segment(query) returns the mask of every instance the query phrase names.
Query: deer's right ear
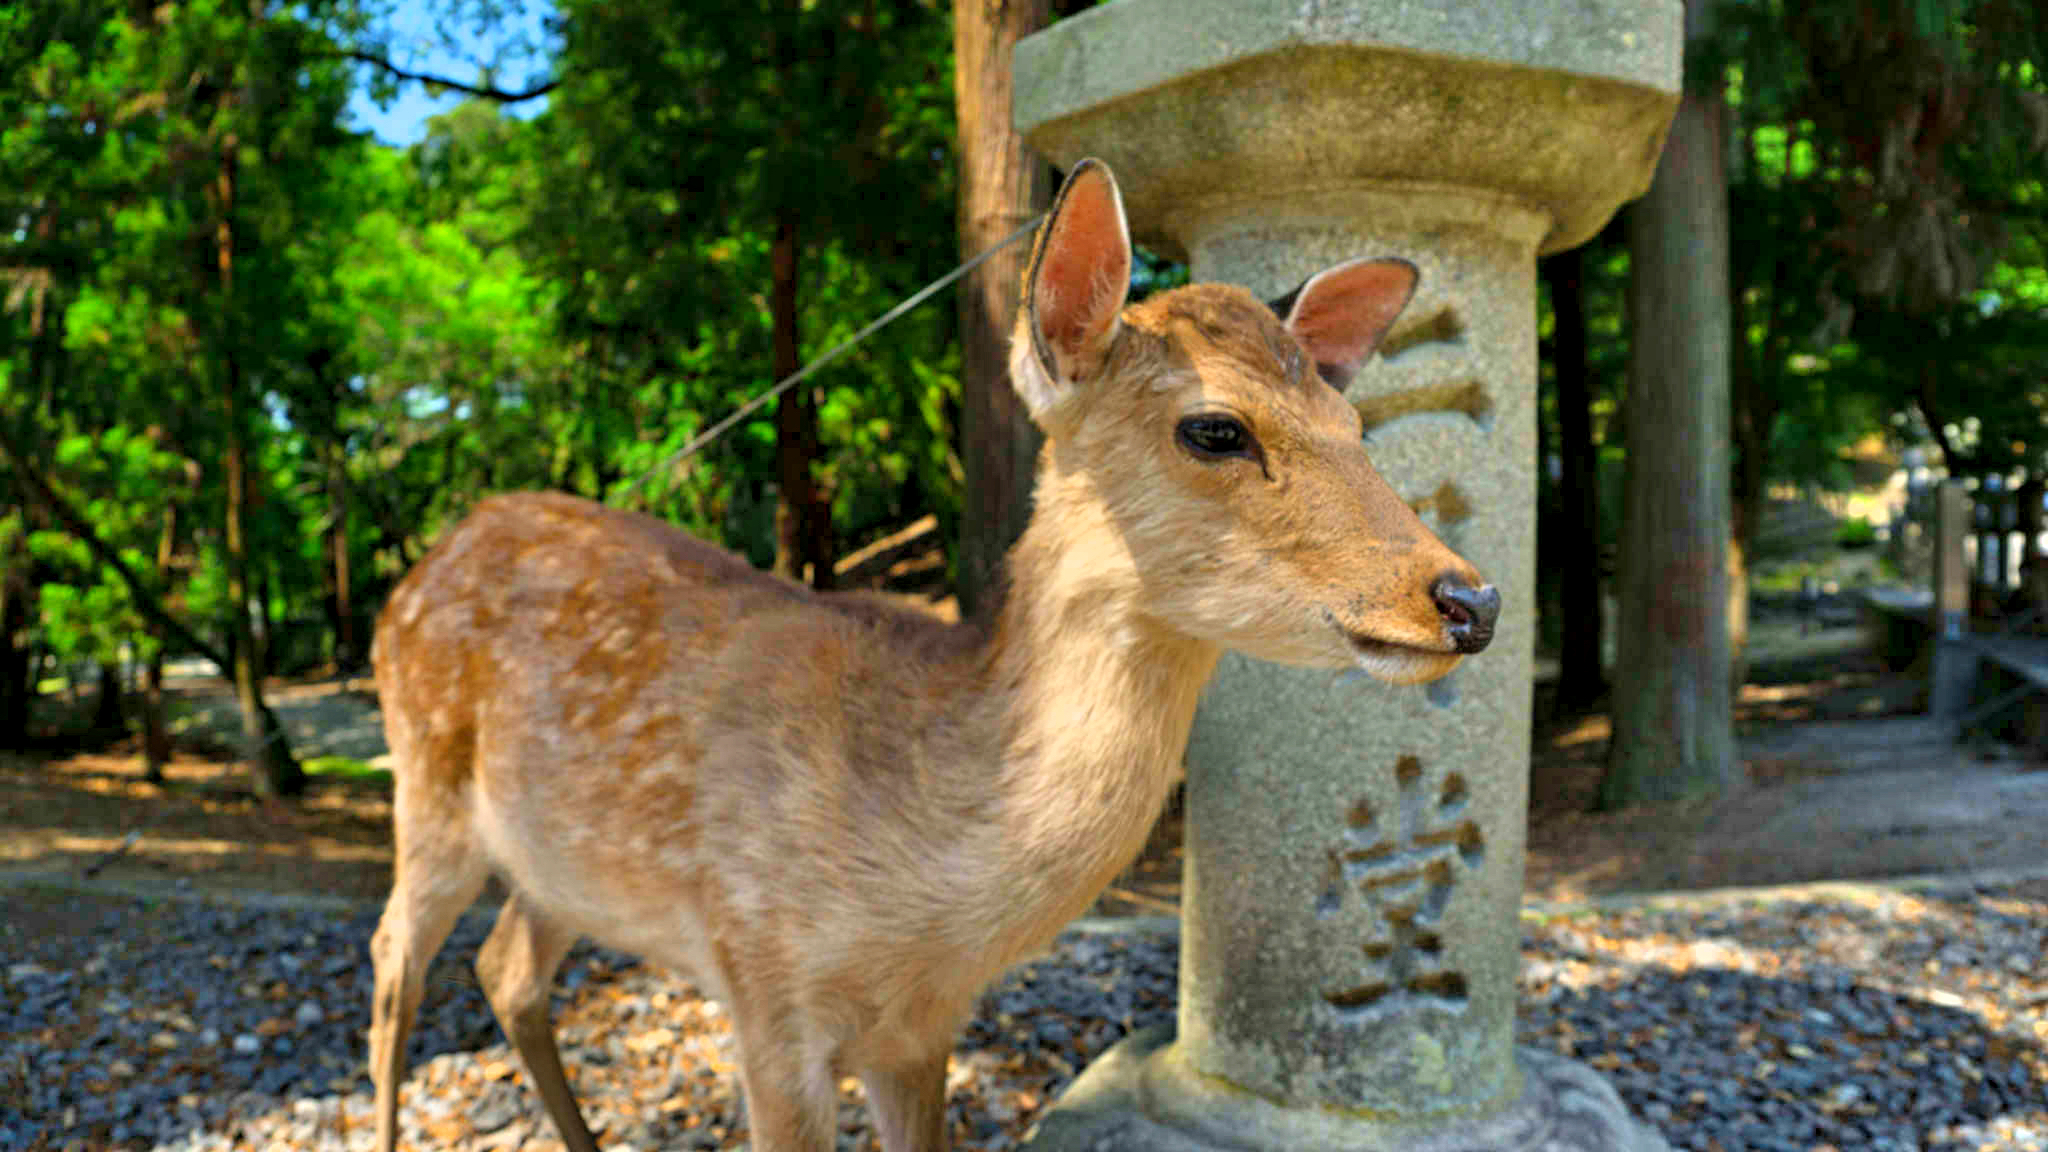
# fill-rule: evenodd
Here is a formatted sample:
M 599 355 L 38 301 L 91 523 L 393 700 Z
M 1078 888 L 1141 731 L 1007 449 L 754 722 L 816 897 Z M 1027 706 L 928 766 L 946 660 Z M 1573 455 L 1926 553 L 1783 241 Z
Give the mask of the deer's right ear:
M 1011 358 L 1013 384 L 1034 419 L 1042 416 L 1099 368 L 1110 347 L 1127 294 L 1133 256 L 1119 191 L 1108 167 L 1089 158 L 1076 165 L 1057 196 L 1040 233 L 1026 277 L 1018 345 Z
M 1402 259 L 1353 260 L 1318 273 L 1287 295 L 1269 305 L 1312 355 L 1324 380 L 1341 392 L 1346 388 L 1360 364 L 1375 351 L 1413 295 L 1420 274 L 1414 264 Z

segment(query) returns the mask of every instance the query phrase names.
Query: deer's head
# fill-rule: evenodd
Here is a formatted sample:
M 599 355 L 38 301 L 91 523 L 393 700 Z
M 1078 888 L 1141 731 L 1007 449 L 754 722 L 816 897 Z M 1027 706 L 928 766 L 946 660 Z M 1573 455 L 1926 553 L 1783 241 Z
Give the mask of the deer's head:
M 1182 632 L 1274 662 L 1332 668 L 1355 666 L 1389 682 L 1412 683 L 1438 678 L 1490 642 L 1501 601 L 1471 565 L 1438 540 L 1378 474 L 1369 460 L 1358 414 L 1339 390 L 1382 338 L 1413 293 L 1417 270 L 1402 260 L 1358 260 L 1325 270 L 1270 306 L 1238 287 L 1203 283 L 1166 292 L 1125 309 L 1132 251 L 1117 186 L 1106 166 L 1086 160 L 1072 171 L 1042 229 L 1027 275 L 1012 355 L 1012 382 L 1049 441 L 1062 492 L 1079 485 L 1103 511 L 1116 542 L 1089 563 L 1127 568 L 1143 612 Z

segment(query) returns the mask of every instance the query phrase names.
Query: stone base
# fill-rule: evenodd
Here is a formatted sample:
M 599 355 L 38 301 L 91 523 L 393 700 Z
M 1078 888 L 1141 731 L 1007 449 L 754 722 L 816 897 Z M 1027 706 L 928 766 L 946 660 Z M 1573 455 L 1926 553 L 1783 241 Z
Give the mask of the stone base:
M 1518 1052 L 1524 1091 L 1509 1107 L 1480 1118 L 1451 1117 L 1435 1120 L 1282 1107 L 1251 1094 L 1199 1080 L 1174 1057 L 1172 1025 L 1136 1032 L 1092 1063 L 1026 1137 L 1027 1152 L 1219 1152 L 1223 1149 L 1354 1152 L 1670 1152 L 1659 1133 L 1632 1119 L 1613 1088 L 1593 1069 L 1550 1053 L 1526 1048 Z

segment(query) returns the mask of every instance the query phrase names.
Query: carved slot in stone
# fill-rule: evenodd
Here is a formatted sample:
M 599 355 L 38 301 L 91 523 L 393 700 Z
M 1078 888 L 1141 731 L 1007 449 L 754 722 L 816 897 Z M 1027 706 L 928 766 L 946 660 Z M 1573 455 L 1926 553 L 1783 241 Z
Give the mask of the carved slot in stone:
M 1419 500 L 1411 501 L 1409 506 L 1445 544 L 1455 550 L 1462 550 L 1464 523 L 1472 515 L 1474 508 L 1461 489 L 1451 481 L 1444 481 L 1435 491 Z
M 1476 821 L 1467 816 L 1471 801 L 1470 787 L 1460 773 L 1450 772 L 1432 789 L 1419 757 L 1402 756 L 1395 765 L 1397 819 L 1381 822 L 1370 801 L 1362 800 L 1348 813 L 1341 846 L 1330 850 L 1328 882 L 1315 907 L 1319 918 L 1328 919 L 1342 912 L 1347 891 L 1362 895 L 1369 915 L 1361 948 L 1366 963 L 1358 984 L 1324 992 L 1323 1000 L 1333 1009 L 1348 1016 L 1375 1016 L 1414 1007 L 1456 1012 L 1464 1009 L 1468 991 L 1464 975 L 1446 968 L 1442 938 L 1437 929 L 1457 890 L 1460 874 L 1483 863 L 1483 835 Z
M 1429 495 L 1409 504 L 1418 516 L 1427 516 L 1433 513 L 1442 525 L 1451 525 L 1464 521 L 1473 513 L 1473 507 L 1460 489 L 1448 479 Z
M 1367 433 L 1400 417 L 1422 412 L 1454 412 L 1464 414 L 1483 428 L 1490 425 L 1493 405 L 1482 383 L 1476 379 L 1461 379 L 1363 397 L 1353 403 Z
M 1432 412 L 1460 412 L 1484 429 L 1490 428 L 1494 405 L 1486 386 L 1478 379 L 1453 372 L 1443 373 L 1451 378 L 1364 396 L 1354 401 L 1366 433 L 1409 414 Z M 1462 346 L 1466 327 L 1455 309 L 1446 305 L 1423 318 L 1393 331 L 1382 344 L 1379 357 L 1390 366 L 1397 366 L 1407 378 L 1427 380 L 1443 371 L 1437 360 L 1446 357 L 1446 364 L 1458 363 L 1458 352 L 1451 352 L 1420 357 L 1415 353 L 1432 345 Z
M 1399 327 L 1385 338 L 1380 347 L 1380 354 L 1384 359 L 1391 360 L 1418 346 L 1434 343 L 1456 344 L 1463 341 L 1465 326 L 1455 309 L 1447 305 L 1414 322 Z

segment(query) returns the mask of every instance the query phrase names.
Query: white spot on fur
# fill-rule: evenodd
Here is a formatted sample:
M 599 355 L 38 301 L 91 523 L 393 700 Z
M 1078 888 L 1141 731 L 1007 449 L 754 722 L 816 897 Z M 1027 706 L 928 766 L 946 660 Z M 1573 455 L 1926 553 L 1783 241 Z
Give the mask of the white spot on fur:
M 1013 387 L 1033 419 L 1039 419 L 1057 405 L 1065 392 L 1053 380 L 1035 353 L 1029 333 L 1021 329 L 1014 337 L 1010 362 L 1010 373 Z

